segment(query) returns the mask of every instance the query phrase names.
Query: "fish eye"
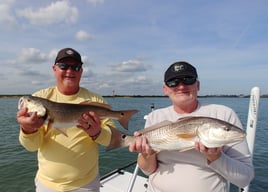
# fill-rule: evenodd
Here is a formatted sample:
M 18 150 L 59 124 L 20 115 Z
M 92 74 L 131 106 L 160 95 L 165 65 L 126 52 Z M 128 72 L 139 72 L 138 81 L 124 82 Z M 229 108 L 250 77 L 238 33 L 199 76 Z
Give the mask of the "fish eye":
M 123 138 L 121 139 L 125 139 L 126 137 L 126 135 L 124 133 L 121 137 Z
M 121 112 L 121 116 L 124 116 L 124 112 Z
M 232 130 L 228 127 L 225 127 L 224 130 L 228 132 L 228 131 Z

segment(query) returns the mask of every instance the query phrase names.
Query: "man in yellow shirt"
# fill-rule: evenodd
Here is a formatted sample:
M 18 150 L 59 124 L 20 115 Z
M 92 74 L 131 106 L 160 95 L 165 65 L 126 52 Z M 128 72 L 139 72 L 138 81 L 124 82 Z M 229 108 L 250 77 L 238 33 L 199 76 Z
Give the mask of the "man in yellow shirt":
M 111 134 L 109 126 L 116 127 L 111 119 L 101 119 L 93 112 L 84 113 L 80 120 L 78 126 L 71 127 L 67 129 L 67 137 L 55 129 L 52 129 L 46 133 L 47 128 L 42 118 L 37 117 L 37 113 L 28 114 L 26 107 L 17 112 L 17 119 L 20 125 L 20 130 L 19 141 L 23 147 L 30 151 L 38 151 L 38 169 L 35 180 L 36 188 L 36 192 L 48 192 L 65 191 L 80 192 L 84 191 L 99 192 L 100 183 L 99 178 L 98 155 L 98 144 L 106 146 L 110 144 Z M 64 48 L 58 52 L 54 65 L 52 66 L 56 80 L 56 86 L 51 87 L 38 91 L 32 95 L 52 100 L 51 101 L 67 103 L 80 103 L 84 101 L 89 101 L 102 103 L 106 103 L 103 97 L 84 88 L 80 87 L 80 81 L 83 70 L 81 56 L 77 51 L 71 48 Z

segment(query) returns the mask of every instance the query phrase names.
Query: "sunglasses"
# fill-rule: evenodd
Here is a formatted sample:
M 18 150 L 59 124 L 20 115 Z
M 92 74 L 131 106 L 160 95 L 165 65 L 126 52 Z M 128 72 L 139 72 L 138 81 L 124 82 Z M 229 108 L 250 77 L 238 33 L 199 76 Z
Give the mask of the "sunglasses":
M 180 82 L 181 83 L 185 85 L 191 85 L 195 83 L 197 79 L 198 78 L 192 77 L 185 77 L 181 78 L 175 78 L 165 82 L 166 85 L 171 88 L 174 87 L 178 86 Z
M 74 71 L 79 72 L 81 70 L 82 66 L 80 64 L 78 65 L 72 65 L 64 63 L 57 63 L 56 65 L 62 70 L 68 70 L 70 68 Z

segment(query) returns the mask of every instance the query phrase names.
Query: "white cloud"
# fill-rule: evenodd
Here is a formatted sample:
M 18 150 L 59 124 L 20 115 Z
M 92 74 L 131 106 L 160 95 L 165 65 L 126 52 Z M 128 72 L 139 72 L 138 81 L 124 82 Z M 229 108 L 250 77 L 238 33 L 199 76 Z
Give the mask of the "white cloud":
M 111 67 L 112 67 L 114 71 L 121 72 L 142 72 L 146 70 L 146 67 L 145 66 L 141 61 L 137 60 L 130 60 L 126 61 L 123 61 L 122 63 L 111 65 Z
M 99 85 L 99 88 L 110 88 L 111 86 L 106 83 L 103 83 Z
M 42 85 L 42 82 L 38 81 L 34 81 L 34 80 L 30 83 L 33 85 Z
M 268 93 L 267 83 L 268 79 L 267 57 L 268 34 L 265 22 L 268 18 L 266 1 L 256 3 L 252 1 L 234 2 L 231 6 L 217 1 L 204 4 L 197 4 L 192 0 L 186 2 L 178 1 L 167 2 L 150 0 L 146 1 L 65 0 L 47 0 L 43 1 L 31 0 L 0 0 L 0 16 L 1 32 L 0 63 L 1 69 L 0 74 L 3 79 L 0 83 L 1 93 L 30 93 L 45 87 L 56 84 L 52 68 L 58 50 L 65 47 L 72 47 L 81 53 L 84 70 L 81 83 L 85 87 L 104 95 L 111 94 L 113 89 L 118 94 L 150 94 L 162 94 L 163 73 L 171 63 L 180 60 L 186 60 L 197 67 L 201 83 L 201 94 L 226 93 L 226 94 L 247 93 L 252 85 L 262 87 L 262 93 Z
M 43 62 L 47 60 L 47 58 L 46 54 L 42 53 L 39 49 L 31 48 L 24 48 L 20 53 L 19 57 L 18 57 L 20 62 L 31 63 L 38 63 Z
M 0 23 L 4 23 L 5 25 L 12 26 L 15 22 L 16 20 L 11 10 L 12 4 L 15 2 L 12 0 L 8 0 L 4 1 L 0 1 Z
M 143 82 L 147 80 L 147 77 L 145 76 L 138 76 L 137 79 L 137 81 L 139 81 Z
M 145 76 L 133 76 L 133 77 L 126 79 L 122 82 L 120 83 L 123 84 L 128 85 L 130 82 L 133 86 L 133 83 L 138 84 L 142 84 L 148 82 L 148 78 Z
M 79 31 L 75 34 L 75 39 L 77 39 L 79 41 L 89 40 L 95 38 L 90 34 L 85 31 L 81 30 Z
M 54 61 L 56 57 L 59 50 L 60 49 L 54 49 L 50 50 L 50 51 L 47 56 L 49 60 L 50 59 L 52 61 Z
M 104 0 L 86 0 L 90 3 L 96 5 L 99 3 L 99 4 L 104 3 Z
M 42 8 L 40 8 L 36 11 L 31 8 L 27 8 L 19 11 L 17 12 L 18 16 L 21 16 L 27 19 L 28 19 L 31 24 L 40 25 L 49 25 L 62 22 L 69 23 L 73 23 L 77 21 L 79 13 L 77 8 L 70 5 L 68 1 L 58 1 L 56 2 L 52 2 L 49 6 Z

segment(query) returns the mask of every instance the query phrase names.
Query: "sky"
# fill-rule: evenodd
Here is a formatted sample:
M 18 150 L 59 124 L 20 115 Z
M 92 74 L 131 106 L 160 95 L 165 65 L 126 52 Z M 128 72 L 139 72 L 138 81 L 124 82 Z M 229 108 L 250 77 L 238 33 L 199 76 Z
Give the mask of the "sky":
M 201 84 L 199 95 L 244 94 L 248 95 L 252 87 L 259 86 L 262 94 L 268 94 L 268 0 L 224 0 L 220 1 L 210 0 L 53 0 L 44 0 L 40 1 L 32 0 L 0 0 L 0 68 L 0 94 L 29 94 L 44 88 L 55 85 L 55 80 L 52 68 L 57 53 L 61 48 L 72 47 L 81 53 L 84 64 L 81 86 L 103 95 L 163 95 L 162 89 L 164 72 L 171 64 L 177 61 L 186 61 L 196 66 Z

